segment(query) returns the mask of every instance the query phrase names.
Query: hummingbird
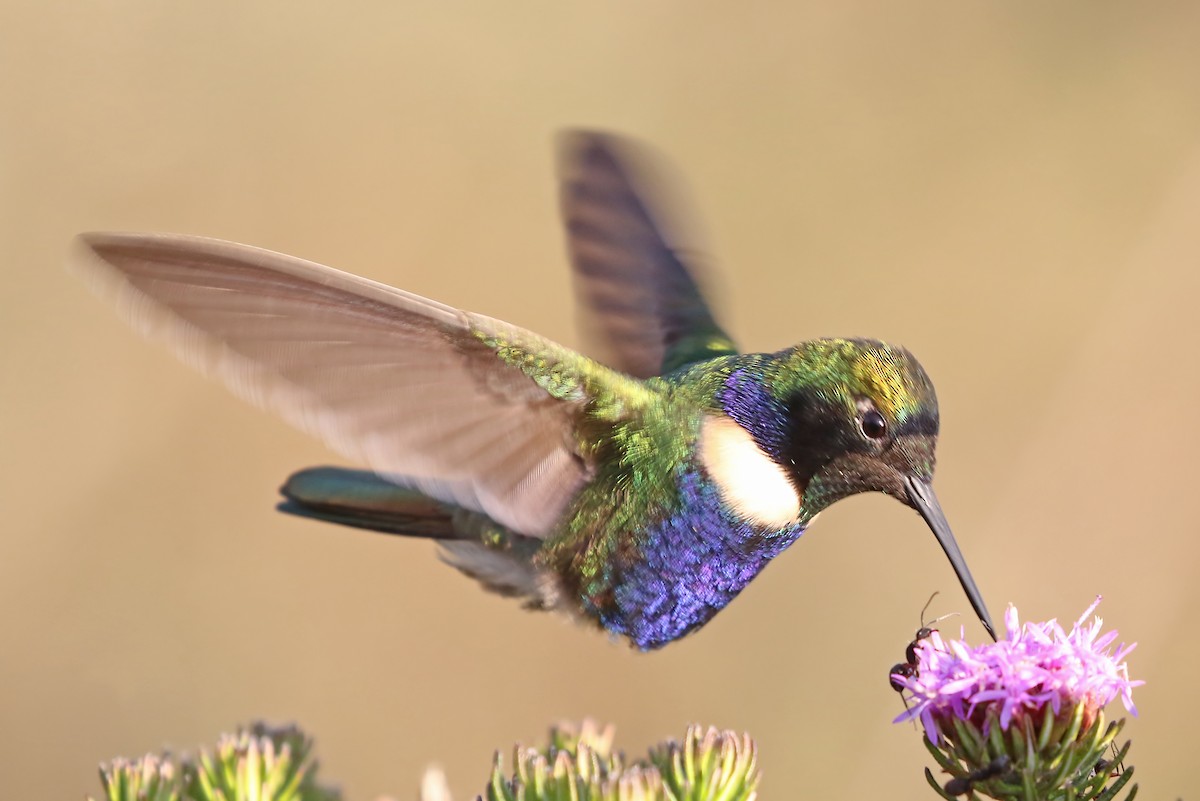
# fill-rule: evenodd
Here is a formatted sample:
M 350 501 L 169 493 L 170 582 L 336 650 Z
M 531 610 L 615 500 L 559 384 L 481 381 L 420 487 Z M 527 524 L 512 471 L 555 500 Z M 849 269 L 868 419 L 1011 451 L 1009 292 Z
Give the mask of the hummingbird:
M 645 153 L 637 144 L 616 135 L 579 131 L 560 137 L 560 201 L 577 296 L 605 357 L 595 360 L 522 328 L 312 262 L 241 244 L 181 235 L 88 232 L 77 237 L 75 264 L 96 290 L 117 304 L 133 325 L 249 401 L 274 412 L 365 468 L 316 467 L 295 473 L 283 484 L 280 511 L 331 523 L 438 541 L 443 560 L 497 594 L 522 599 L 528 608 L 565 611 L 645 650 L 658 649 L 704 626 L 833 502 L 861 492 L 884 492 L 919 513 L 937 538 L 983 626 L 994 637 L 991 619 L 932 488 L 939 420 L 935 387 L 907 349 L 868 338 L 818 338 L 772 353 L 741 353 L 703 297 L 695 259 L 674 245 L 647 188 Z

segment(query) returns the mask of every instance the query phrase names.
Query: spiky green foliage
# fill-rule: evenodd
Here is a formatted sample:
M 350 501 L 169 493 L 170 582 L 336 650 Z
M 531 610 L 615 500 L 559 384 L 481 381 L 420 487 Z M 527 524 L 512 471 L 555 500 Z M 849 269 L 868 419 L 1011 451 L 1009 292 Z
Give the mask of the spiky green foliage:
M 709 799 L 725 801 L 751 801 L 755 798 L 758 779 L 757 747 L 747 733 L 739 735 L 731 731 L 718 732 L 715 728 L 702 729 L 698 726 L 690 726 L 682 743 L 669 741 L 651 750 L 650 759 L 664 778 L 667 793 L 663 797 L 683 801 L 705 801 Z
M 106 801 L 179 801 L 180 794 L 177 770 L 168 757 L 150 754 L 139 759 L 133 760 L 118 758 L 100 766 L 100 777 Z
M 1102 711 L 1085 727 L 1085 704 L 1080 704 L 1060 715 L 1046 714 L 1037 725 L 1031 715 L 1003 731 L 994 711 L 981 728 L 966 720 L 954 719 L 953 733 L 947 733 L 936 746 L 926 736 L 925 745 L 939 765 L 954 778 L 942 785 L 927 768 L 925 772 L 928 783 L 944 799 L 989 797 L 1003 801 L 1114 801 L 1133 777 L 1133 766 L 1123 766 L 1130 742 L 1115 750 L 1114 744 L 1125 720 L 1107 723 Z M 1133 801 L 1137 793 L 1137 785 L 1132 785 L 1123 801 Z
M 170 754 L 148 755 L 137 760 L 116 759 L 100 768 L 105 801 L 338 801 L 338 792 L 316 784 L 317 762 L 311 758 L 312 742 L 296 727 L 274 728 L 256 723 L 231 735 L 223 735 L 214 749 L 202 749 L 193 757 L 173 758 Z
M 488 801 L 652 801 L 755 801 L 758 776 L 756 746 L 748 735 L 690 726 L 682 742 L 668 741 L 652 749 L 648 759 L 628 763 L 622 753 L 612 751 L 613 730 L 585 721 L 580 727 L 560 726 L 551 731 L 549 747 L 543 750 L 517 746 L 513 754 L 513 772 L 510 778 L 504 772 L 501 758 L 498 752 L 485 796 Z

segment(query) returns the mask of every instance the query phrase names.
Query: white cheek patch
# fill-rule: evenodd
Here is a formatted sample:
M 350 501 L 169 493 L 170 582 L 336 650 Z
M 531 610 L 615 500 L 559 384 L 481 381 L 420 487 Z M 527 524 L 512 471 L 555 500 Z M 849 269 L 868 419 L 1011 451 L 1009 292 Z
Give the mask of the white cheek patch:
M 700 458 L 704 468 L 717 487 L 722 499 L 738 514 L 755 524 L 775 529 L 797 524 L 800 512 L 800 499 L 786 472 L 761 449 L 746 430 L 731 419 L 722 417 L 706 417 L 702 425 L 700 440 Z

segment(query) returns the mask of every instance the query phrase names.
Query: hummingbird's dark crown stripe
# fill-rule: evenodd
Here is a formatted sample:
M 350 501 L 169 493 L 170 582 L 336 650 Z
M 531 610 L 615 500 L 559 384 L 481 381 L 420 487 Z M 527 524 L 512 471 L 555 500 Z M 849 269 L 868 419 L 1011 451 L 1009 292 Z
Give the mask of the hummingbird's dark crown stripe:
M 909 436 L 937 436 L 939 429 L 939 421 L 937 415 L 926 410 L 923 410 L 913 415 L 909 416 L 899 423 L 894 432 L 894 437 Z

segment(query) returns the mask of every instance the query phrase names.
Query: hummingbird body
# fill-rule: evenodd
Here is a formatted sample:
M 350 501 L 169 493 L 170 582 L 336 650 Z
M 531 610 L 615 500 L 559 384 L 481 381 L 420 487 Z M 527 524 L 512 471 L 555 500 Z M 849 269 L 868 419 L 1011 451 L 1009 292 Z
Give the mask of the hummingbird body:
M 91 233 L 80 238 L 90 276 L 146 333 L 164 338 L 201 369 L 372 469 L 315 468 L 298 472 L 285 483 L 281 510 L 329 522 L 439 540 L 446 560 L 497 593 L 524 599 L 529 607 L 566 610 L 646 649 L 658 648 L 704 625 L 801 534 L 819 512 L 840 498 L 862 491 L 883 491 L 920 512 L 942 544 L 986 629 L 991 622 L 930 486 L 938 426 L 937 400 L 927 374 L 906 350 L 869 339 L 821 339 L 769 354 L 741 354 L 716 323 L 687 264 L 666 238 L 631 178 L 628 144 L 597 134 L 577 134 L 567 142 L 562 203 L 583 308 L 607 353 L 602 364 L 524 330 L 319 265 L 240 245 L 190 237 Z
M 651 385 L 660 395 L 647 413 L 647 426 L 614 431 L 609 446 L 613 456 L 579 498 L 561 530 L 534 560 L 557 578 L 563 592 L 577 601 L 583 614 L 644 649 L 659 647 L 701 626 L 731 601 L 766 564 L 800 536 L 810 518 L 802 512 L 795 487 L 748 433 L 729 417 L 719 390 L 733 363 L 749 357 L 739 357 L 693 369 Z
M 855 392 L 909 399 L 911 410 L 889 410 L 909 426 L 936 424 L 936 406 L 928 380 L 906 351 L 870 340 L 816 340 L 779 353 L 727 356 L 701 362 L 668 376 L 648 379 L 617 393 L 597 393 L 579 447 L 594 459 L 594 471 L 545 540 L 523 536 L 479 515 L 445 507 L 443 528 L 420 530 L 429 518 L 388 513 L 389 531 L 440 538 L 447 561 L 497 593 L 524 598 L 531 607 L 568 610 L 645 649 L 658 648 L 703 625 L 734 598 L 773 558 L 794 542 L 821 509 L 851 491 L 823 476 L 825 468 L 851 451 L 835 439 L 798 444 L 794 437 L 805 425 L 788 413 L 800 400 L 833 390 L 832 374 Z M 345 481 L 350 472 L 321 467 L 316 474 L 301 472 L 284 487 L 286 511 L 379 530 L 379 520 L 360 514 L 356 521 L 322 513 L 324 495 L 346 498 L 346 487 L 329 488 L 329 479 Z M 552 390 L 563 397 L 586 394 L 600 375 L 586 370 L 579 375 L 557 374 Z M 537 355 L 507 345 L 496 350 L 511 363 L 537 365 Z M 384 494 L 404 492 L 368 473 L 356 472 L 359 486 L 381 483 Z M 343 509 L 353 515 L 371 506 L 360 502 Z M 417 504 L 429 502 L 422 496 L 406 496 Z

